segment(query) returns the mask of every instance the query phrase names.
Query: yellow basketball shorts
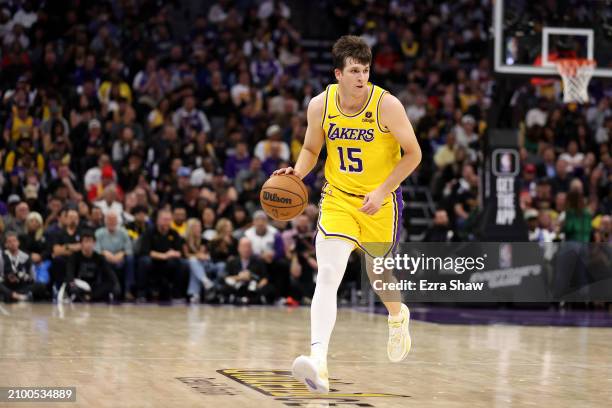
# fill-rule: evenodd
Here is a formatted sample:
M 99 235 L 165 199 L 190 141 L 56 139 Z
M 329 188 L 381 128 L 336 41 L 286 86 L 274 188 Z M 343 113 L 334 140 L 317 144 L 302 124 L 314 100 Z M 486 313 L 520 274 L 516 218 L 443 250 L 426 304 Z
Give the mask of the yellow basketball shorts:
M 401 190 L 401 186 L 386 198 L 378 212 L 372 216 L 359 211 L 363 204 L 363 196 L 352 195 L 326 183 L 323 187 L 319 206 L 320 210 L 317 229 L 326 239 L 335 238 L 347 241 L 372 256 L 385 256 L 394 249 L 399 239 L 402 217 L 403 204 Z

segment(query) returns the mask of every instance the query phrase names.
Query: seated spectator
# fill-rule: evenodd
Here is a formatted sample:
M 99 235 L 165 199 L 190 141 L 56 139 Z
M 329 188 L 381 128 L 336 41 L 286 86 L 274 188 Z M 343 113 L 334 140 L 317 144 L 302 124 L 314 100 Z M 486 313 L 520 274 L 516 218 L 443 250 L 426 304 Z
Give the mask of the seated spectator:
M 29 133 L 23 133 L 17 142 L 15 147 L 10 149 L 6 155 L 6 158 L 4 162 L 4 169 L 6 173 L 11 173 L 17 169 L 34 170 L 40 177 L 44 173 L 45 165 L 45 158 L 32 139 Z
M 275 59 L 273 54 L 266 48 L 260 48 L 258 57 L 251 62 L 250 71 L 254 83 L 258 86 L 263 88 L 276 84 L 283 72 L 281 64 Z
M 190 272 L 190 278 L 187 292 L 190 303 L 199 303 L 202 287 L 209 294 L 215 286 L 214 281 L 214 267 L 210 260 L 210 254 L 202 237 L 202 229 L 200 221 L 196 218 L 192 218 L 187 221 L 185 241 L 183 245 L 183 252 L 188 261 Z
M 282 239 L 277 229 L 268 223 L 268 217 L 263 211 L 259 210 L 253 214 L 253 226 L 245 231 L 245 237 L 249 238 L 250 243 L 254 255 L 265 258 L 270 255 L 275 256 L 275 252 L 282 253 L 283 249 Z
M 72 298 L 78 298 L 85 301 L 102 301 L 115 299 L 120 294 L 120 287 L 118 279 L 113 271 L 105 260 L 103 255 L 95 252 L 94 249 L 96 243 L 94 234 L 90 231 L 84 231 L 81 237 L 81 249 L 72 253 L 67 264 L 67 268 L 65 281 L 67 285 L 67 289 Z
M 423 240 L 425 242 L 449 242 L 453 241 L 454 236 L 454 232 L 450 225 L 448 214 L 445 209 L 436 209 L 434 217 L 433 224 L 427 231 Z
M 582 169 L 585 156 L 583 153 L 578 151 L 578 145 L 575 140 L 571 140 L 567 146 L 567 151 L 559 156 L 560 160 L 564 160 L 567 164 L 567 171 L 570 173 L 575 173 L 578 169 Z
M 79 217 L 78 212 L 74 209 L 64 209 L 60 214 L 57 227 L 50 231 L 47 242 L 50 249 L 51 257 L 52 258 L 50 271 L 52 284 L 55 289 L 59 289 L 59 287 L 65 280 L 67 264 L 71 255 L 81 250 L 81 246 L 80 242 L 81 238 L 79 227 Z
M 10 115 L 8 120 L 6 121 L 4 131 L 4 139 L 5 143 L 13 142 L 17 142 L 23 134 L 33 135 L 31 136 L 36 139 L 38 138 L 40 121 L 29 114 L 27 101 L 18 101 L 16 108 Z
M 556 158 L 555 152 L 553 146 L 548 146 L 544 148 L 542 155 L 543 157 L 542 170 L 538 169 L 538 177 L 545 177 L 551 179 L 555 177 L 556 173 L 556 166 L 555 162 Z
M 477 144 L 479 139 L 478 133 L 475 130 L 476 122 L 474 118 L 470 115 L 464 115 L 461 120 L 461 125 L 456 125 L 455 130 L 457 144 L 462 146 L 466 148 L 478 148 Z
M 528 226 L 529 242 L 553 242 L 555 237 L 553 232 L 546 228 L 541 226 L 540 221 L 542 218 L 542 214 L 547 211 L 542 211 L 540 215 L 537 209 L 527 209 L 524 214 L 524 217 Z
M 105 226 L 95 231 L 96 245 L 96 252 L 102 255 L 117 277 L 123 284 L 123 292 L 126 300 L 134 300 L 133 287 L 135 282 L 133 249 L 131 240 L 126 229 L 119 225 L 119 215 L 113 210 L 109 210 L 105 217 Z
M 181 237 L 185 237 L 187 225 L 186 226 L 187 216 L 187 212 L 184 206 L 179 205 L 175 206 L 172 212 L 172 219 L 171 228 L 178 233 Z
M 225 286 L 223 290 L 223 294 L 228 297 L 229 303 L 237 301 L 243 304 L 254 303 L 259 303 L 266 304 L 273 297 L 275 289 L 269 282 L 268 278 L 268 274 L 264 264 L 254 255 L 249 238 L 244 237 L 240 239 L 238 246 L 238 256 L 231 259 L 227 264 L 227 275 L 225 279 Z
M 566 210 L 561 217 L 562 227 L 562 231 L 565 235 L 565 240 L 570 241 L 587 243 L 590 242 L 592 226 L 591 224 L 592 216 L 585 203 L 584 191 L 582 182 L 578 179 L 574 179 L 571 183 L 570 190 L 567 195 L 567 201 Z
M 439 169 L 445 168 L 444 167 L 455 162 L 455 136 L 453 132 L 447 134 L 446 143 L 438 148 L 434 156 L 434 162 Z
M 15 207 L 14 215 L 9 215 L 5 221 L 5 225 L 6 231 L 12 231 L 20 235 L 26 233 L 26 220 L 29 214 L 29 208 L 28 204 L 24 201 L 20 201 Z
M 206 207 L 202 212 L 202 224 L 201 226 L 203 231 L 202 236 L 206 242 L 210 242 L 212 240 L 216 237 L 217 233 L 215 229 L 216 219 L 216 215 L 214 210 L 210 207 Z
M 150 225 L 148 217 L 148 211 L 146 207 L 140 205 L 136 205 L 132 210 L 133 221 L 126 224 L 126 228 L 129 236 L 132 240 L 135 243 L 140 241 L 143 235 L 148 229 Z M 139 254 L 139 251 L 134 247 L 134 253 Z M 139 246 L 139 244 L 135 244 L 135 246 Z
M 262 164 L 261 160 L 256 157 L 253 157 L 250 162 L 248 169 L 240 170 L 235 179 L 234 185 L 238 192 L 241 192 L 244 184 L 244 180 L 251 178 L 255 179 L 257 185 L 263 185 L 267 179 L 267 175 L 262 169 Z
M 225 166 L 224 167 L 225 173 L 230 179 L 234 179 L 238 173 L 242 170 L 248 170 L 251 160 L 248 150 L 248 145 L 244 142 L 239 142 L 236 146 L 234 153 L 226 158 Z
M 233 226 L 230 220 L 222 218 L 217 221 L 216 228 L 216 236 L 210 243 L 209 247 L 212 260 L 219 265 L 223 265 L 227 261 L 229 257 L 237 255 L 237 240 L 233 235 Z
M 20 245 L 18 237 L 15 232 L 10 231 L 5 234 L 5 249 L 2 254 L 3 260 L 3 268 L 0 272 L 0 295 L 7 301 L 22 301 L 30 299 L 38 300 L 45 299 L 49 296 L 45 285 L 36 282 L 35 272 L 31 257 L 26 253 L 20 250 Z
M 261 141 L 255 146 L 254 155 L 263 162 L 264 162 L 273 155 L 273 149 L 279 150 L 278 157 L 282 160 L 287 162 L 290 158 L 290 150 L 288 145 L 282 141 L 282 128 L 275 124 L 269 127 L 266 131 L 266 139 Z
M 110 175 L 109 179 L 116 179 L 116 176 L 112 167 L 106 167 L 110 165 L 111 161 L 109 155 L 104 154 L 99 157 L 96 167 L 92 167 L 85 173 L 84 180 L 84 187 L 87 192 L 93 187 L 99 186 L 102 182 L 102 173 L 103 169 L 107 168 L 107 176 Z
M 569 165 L 567 161 L 562 158 L 559 158 L 556 163 L 556 175 L 552 178 L 551 182 L 553 190 L 555 194 L 559 192 L 568 192 L 571 179 L 569 173 Z
M 26 233 L 19 236 L 20 245 L 24 252 L 28 253 L 32 260 L 35 269 L 38 269 L 44 261 L 48 258 L 48 254 L 45 236 L 44 237 L 43 221 L 42 216 L 37 212 L 32 212 L 28 214 L 26 221 Z M 49 261 L 45 262 L 50 265 Z
M 90 188 L 87 193 L 87 197 L 90 202 L 102 201 L 104 197 L 105 192 L 109 186 L 113 186 L 115 190 L 115 195 L 120 201 L 123 197 L 123 193 L 120 187 L 116 185 L 115 181 L 117 177 L 112 166 L 108 164 L 103 167 L 101 173 L 101 179 L 100 183 L 91 187 Z
M 183 133 L 183 135 L 189 135 L 193 131 L 198 132 L 210 133 L 211 127 L 209 122 L 204 112 L 196 108 L 195 96 L 186 96 L 183 101 L 183 107 L 177 110 L 172 118 L 172 122 L 177 129 Z
M 183 240 L 177 232 L 171 228 L 172 218 L 172 213 L 167 210 L 163 209 L 158 212 L 156 226 L 148 231 L 143 235 L 143 239 L 141 251 L 146 260 L 142 267 L 145 281 L 149 290 L 150 288 L 152 300 L 171 300 L 173 295 L 173 290 L 179 286 L 175 284 L 181 282 L 182 274 L 181 262 L 182 252 L 181 254 Z
M 603 243 L 612 243 L 612 215 L 602 215 L 599 219 L 594 231 L 594 242 Z
M 94 202 L 94 205 L 102 210 L 102 213 L 105 215 L 112 210 L 119 215 L 118 221 L 121 226 L 123 223 L 122 215 L 123 213 L 123 206 L 118 195 L 118 187 L 114 184 L 110 184 L 105 187 L 103 194 L 102 199 Z

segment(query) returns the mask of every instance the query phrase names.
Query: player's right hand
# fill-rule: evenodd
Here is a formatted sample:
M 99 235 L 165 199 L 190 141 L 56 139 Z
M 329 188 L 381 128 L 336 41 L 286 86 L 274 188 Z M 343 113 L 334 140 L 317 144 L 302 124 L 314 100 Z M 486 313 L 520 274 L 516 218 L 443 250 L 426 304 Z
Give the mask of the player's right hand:
M 294 168 L 290 167 L 285 167 L 287 168 L 282 168 L 277 170 L 272 173 L 274 175 L 289 174 L 293 174 L 298 177 L 302 178 L 301 176 Z

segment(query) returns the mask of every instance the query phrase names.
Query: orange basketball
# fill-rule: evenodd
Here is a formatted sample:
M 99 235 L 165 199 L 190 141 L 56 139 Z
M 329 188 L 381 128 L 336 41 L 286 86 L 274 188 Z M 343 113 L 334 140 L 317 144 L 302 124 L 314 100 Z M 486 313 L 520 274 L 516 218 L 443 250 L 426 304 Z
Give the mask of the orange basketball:
M 299 177 L 291 174 L 287 175 L 273 175 L 265 182 L 261 189 L 260 196 L 261 205 L 264 211 L 272 218 L 276 220 L 285 221 L 292 219 L 301 214 L 308 204 L 308 194 L 305 186 Z

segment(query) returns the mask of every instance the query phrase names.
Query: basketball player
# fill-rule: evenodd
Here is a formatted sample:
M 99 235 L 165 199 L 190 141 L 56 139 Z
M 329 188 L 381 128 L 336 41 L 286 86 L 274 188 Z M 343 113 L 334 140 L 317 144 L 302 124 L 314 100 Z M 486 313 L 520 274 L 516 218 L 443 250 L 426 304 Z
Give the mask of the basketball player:
M 363 243 L 389 243 L 392 247 L 398 239 L 402 207 L 401 182 L 413 172 L 421 161 L 421 151 L 404 108 L 398 99 L 379 87 L 368 82 L 372 54 L 366 43 L 357 36 L 343 36 L 334 44 L 332 52 L 335 76 L 338 83 L 329 85 L 325 91 L 311 100 L 307 112 L 307 128 L 304 143 L 295 166 L 276 170 L 273 174 L 294 174 L 303 179 L 314 167 L 324 142 L 327 149 L 325 168 L 326 183 L 322 190 L 316 241 L 316 254 L 318 265 L 316 287 L 311 306 L 311 356 L 300 356 L 293 363 L 293 375 L 313 392 L 327 393 L 329 389 L 327 366 L 327 354 L 330 337 L 335 324 L 337 308 L 337 291 L 345 271 L 349 256 L 353 249 L 359 248 L 369 254 Z M 394 362 L 402 361 L 410 351 L 411 342 L 408 329 L 410 315 L 398 292 L 396 301 L 385 301 L 388 310 L 389 337 L 387 349 L 389 359 Z

